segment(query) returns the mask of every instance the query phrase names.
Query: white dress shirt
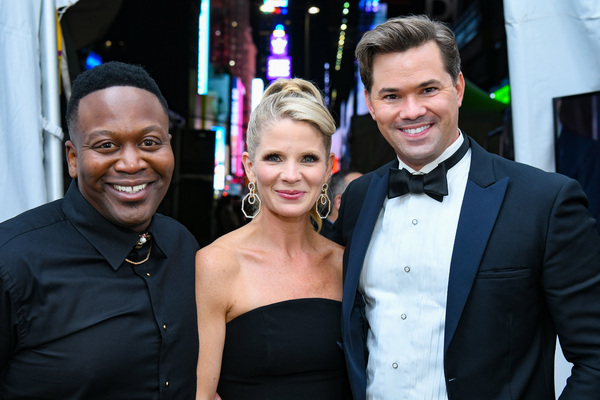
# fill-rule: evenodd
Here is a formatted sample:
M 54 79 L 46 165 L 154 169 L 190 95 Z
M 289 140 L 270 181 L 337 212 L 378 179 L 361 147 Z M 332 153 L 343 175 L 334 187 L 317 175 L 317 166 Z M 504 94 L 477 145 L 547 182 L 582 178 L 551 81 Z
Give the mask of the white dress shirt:
M 450 264 L 456 231 L 470 166 L 471 150 L 447 172 L 449 195 L 439 202 L 424 194 L 408 194 L 392 199 L 386 199 L 375 227 L 360 276 L 359 289 L 365 298 L 366 314 L 370 327 L 367 339 L 369 354 L 367 370 L 367 399 L 374 400 L 443 400 L 447 399 L 443 365 L 445 315 Z M 424 167 L 417 173 L 428 173 L 457 150 L 465 139 L 462 134 L 440 157 Z M 399 167 L 415 172 L 400 161 Z

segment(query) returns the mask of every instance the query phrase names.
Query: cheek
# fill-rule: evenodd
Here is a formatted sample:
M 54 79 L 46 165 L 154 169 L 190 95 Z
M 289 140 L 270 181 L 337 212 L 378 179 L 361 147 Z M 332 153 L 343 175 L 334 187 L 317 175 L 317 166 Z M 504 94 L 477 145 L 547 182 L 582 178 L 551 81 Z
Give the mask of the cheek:
M 158 172 L 170 179 L 173 173 L 174 169 L 174 161 L 173 157 L 166 157 L 161 160 L 159 169 L 161 170 Z
M 307 179 L 310 183 L 311 185 L 316 187 L 320 190 L 321 190 L 322 184 L 326 182 L 327 182 L 327 166 L 325 166 L 325 169 L 321 169 L 320 167 L 318 173 L 314 173 Z
M 277 178 L 277 172 L 275 169 L 262 167 L 256 165 L 250 172 L 248 176 L 249 180 L 257 182 L 257 186 L 267 186 L 273 183 Z

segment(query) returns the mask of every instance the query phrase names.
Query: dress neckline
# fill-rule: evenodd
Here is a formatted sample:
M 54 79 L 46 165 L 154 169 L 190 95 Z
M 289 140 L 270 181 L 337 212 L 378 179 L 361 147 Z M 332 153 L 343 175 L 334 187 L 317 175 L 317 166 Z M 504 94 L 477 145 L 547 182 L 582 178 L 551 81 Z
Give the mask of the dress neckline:
M 326 303 L 338 304 L 341 305 L 342 301 L 327 298 L 317 297 L 308 297 L 306 298 L 302 298 L 288 299 L 267 304 L 260 306 L 245 312 L 239 315 L 227 322 L 227 324 L 232 322 L 241 318 L 245 318 L 246 316 L 265 311 L 269 309 L 275 308 L 290 304 L 299 303 L 325 302 Z

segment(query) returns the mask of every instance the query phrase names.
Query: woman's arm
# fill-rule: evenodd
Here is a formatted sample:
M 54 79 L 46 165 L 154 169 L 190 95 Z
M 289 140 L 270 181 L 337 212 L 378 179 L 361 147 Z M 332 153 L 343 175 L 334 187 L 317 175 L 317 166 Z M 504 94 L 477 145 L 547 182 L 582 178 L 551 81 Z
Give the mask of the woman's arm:
M 197 368 L 197 383 L 196 400 L 210 400 L 219 399 L 216 392 L 220 374 L 226 327 L 226 321 L 231 283 L 231 269 L 224 251 L 220 247 L 207 246 L 196 253 L 196 297 L 198 324 L 199 346 L 199 354 Z

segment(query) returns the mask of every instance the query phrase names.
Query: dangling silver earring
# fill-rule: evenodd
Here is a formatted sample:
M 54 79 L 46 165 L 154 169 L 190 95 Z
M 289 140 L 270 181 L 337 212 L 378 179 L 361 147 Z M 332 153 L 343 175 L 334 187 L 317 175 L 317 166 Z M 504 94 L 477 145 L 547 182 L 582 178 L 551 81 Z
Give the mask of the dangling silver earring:
M 248 185 L 249 193 L 245 195 L 242 201 L 241 209 L 246 218 L 252 219 L 258 215 L 261 209 L 261 200 L 256 192 L 256 188 L 255 183 L 251 182 Z M 246 210 L 247 208 L 254 209 L 254 212 L 247 212 Z
M 322 192 L 317 200 L 316 205 L 316 211 L 318 215 L 321 219 L 326 219 L 330 213 L 331 209 L 331 203 L 330 199 L 327 194 L 328 188 L 328 184 L 323 182 L 322 188 Z

